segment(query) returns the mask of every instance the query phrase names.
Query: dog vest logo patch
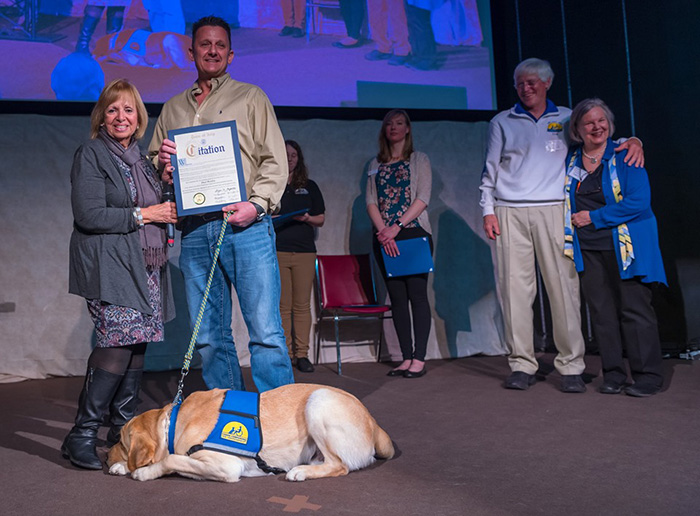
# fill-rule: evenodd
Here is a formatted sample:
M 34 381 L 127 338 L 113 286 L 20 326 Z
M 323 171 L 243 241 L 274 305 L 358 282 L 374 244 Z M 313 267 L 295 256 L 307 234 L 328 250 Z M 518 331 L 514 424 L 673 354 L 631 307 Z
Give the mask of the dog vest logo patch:
M 202 444 L 202 448 L 212 450 L 255 458 L 262 447 L 262 435 L 259 417 L 259 394 L 251 392 L 228 390 L 226 394 L 219 412 L 219 416 L 215 426 L 207 438 Z
M 229 423 L 225 425 L 222 431 L 221 436 L 222 439 L 242 444 L 246 444 L 248 441 L 248 431 L 246 427 L 240 422 L 235 421 Z

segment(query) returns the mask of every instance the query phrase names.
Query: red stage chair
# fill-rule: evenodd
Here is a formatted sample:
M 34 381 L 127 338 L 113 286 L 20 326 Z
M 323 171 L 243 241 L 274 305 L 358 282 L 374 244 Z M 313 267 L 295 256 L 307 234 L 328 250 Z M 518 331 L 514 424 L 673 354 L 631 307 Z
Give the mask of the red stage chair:
M 318 306 L 315 330 L 316 344 L 315 363 L 318 363 L 321 349 L 320 334 L 321 321 L 333 318 L 334 322 L 338 370 L 338 374 L 342 375 L 341 364 L 341 345 L 339 335 L 339 321 L 361 319 L 369 317 L 379 318 L 380 324 L 380 336 L 375 348 L 378 362 L 380 357 L 381 345 L 383 338 L 383 319 L 392 317 L 386 313 L 391 310 L 391 305 L 378 304 L 372 265 L 369 253 L 360 255 L 318 255 L 316 261 L 316 277 Z M 366 344 L 343 344 L 343 346 L 364 345 Z

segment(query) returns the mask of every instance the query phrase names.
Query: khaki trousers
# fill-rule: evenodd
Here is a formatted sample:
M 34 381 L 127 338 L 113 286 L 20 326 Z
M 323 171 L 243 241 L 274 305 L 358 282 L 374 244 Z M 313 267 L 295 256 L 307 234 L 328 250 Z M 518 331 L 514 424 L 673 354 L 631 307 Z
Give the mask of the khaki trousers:
M 310 308 L 311 296 L 315 273 L 315 265 L 316 253 L 277 252 L 280 272 L 281 286 L 280 309 L 283 327 L 290 358 L 299 358 L 308 357 L 311 322 L 311 312 Z
M 398 56 L 405 56 L 409 54 L 411 50 L 408 33 L 406 17 L 403 0 L 368 0 L 368 19 L 372 39 L 376 44 L 376 48 L 379 52 L 386 53 L 393 53 Z
M 282 0 L 281 3 L 283 13 L 284 25 L 285 26 L 297 28 L 305 30 L 305 18 L 306 0 Z
M 558 372 L 563 375 L 581 374 L 585 368 L 584 359 L 585 346 L 581 331 L 579 282 L 573 261 L 564 256 L 564 225 L 563 204 L 549 206 L 527 207 L 495 207 L 495 213 L 499 222 L 501 233 L 497 238 L 497 257 L 498 275 L 505 330 L 505 338 L 510 354 L 508 359 L 511 370 L 534 374 L 538 368 L 533 341 L 533 313 L 532 306 L 536 295 L 535 256 L 539 265 L 551 307 L 554 341 L 558 351 L 554 364 Z

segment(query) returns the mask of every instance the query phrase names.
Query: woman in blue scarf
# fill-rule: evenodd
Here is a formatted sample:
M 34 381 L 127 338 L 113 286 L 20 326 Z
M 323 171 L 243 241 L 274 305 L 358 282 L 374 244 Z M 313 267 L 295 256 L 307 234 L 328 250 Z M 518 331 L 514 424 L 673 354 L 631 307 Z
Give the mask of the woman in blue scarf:
M 659 247 L 656 219 L 652 211 L 648 176 L 644 169 L 630 167 L 624 163 L 625 151 L 616 153 L 610 137 L 614 131 L 614 115 L 603 101 L 594 98 L 581 101 L 572 112 L 569 130 L 572 141 L 581 144 L 572 148 L 567 160 L 565 253 L 574 259 L 580 278 L 582 290 L 591 312 L 593 332 L 599 346 L 604 378 L 599 393 L 616 394 L 623 391 L 630 396 L 646 397 L 658 393 L 663 383 L 661 354 L 656 315 L 651 304 L 652 294 L 650 286 L 655 283 L 667 283 Z M 623 359 L 623 348 L 626 349 L 633 384 L 627 385 L 627 374 Z

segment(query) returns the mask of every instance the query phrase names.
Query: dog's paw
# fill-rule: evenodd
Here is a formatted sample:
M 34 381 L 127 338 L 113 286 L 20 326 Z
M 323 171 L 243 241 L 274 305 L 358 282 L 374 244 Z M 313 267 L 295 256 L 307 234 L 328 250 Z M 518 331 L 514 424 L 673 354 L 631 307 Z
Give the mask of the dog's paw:
M 298 482 L 306 480 L 307 476 L 306 475 L 306 471 L 301 467 L 295 467 L 289 471 L 286 475 L 286 479 L 289 481 L 294 481 Z
M 112 465 L 109 469 L 109 473 L 112 475 L 116 475 L 123 476 L 128 474 L 128 471 L 126 462 L 117 462 Z
M 139 481 L 146 481 L 155 479 L 158 475 L 154 472 L 153 468 L 149 466 L 145 466 L 137 469 L 131 473 L 132 478 Z

